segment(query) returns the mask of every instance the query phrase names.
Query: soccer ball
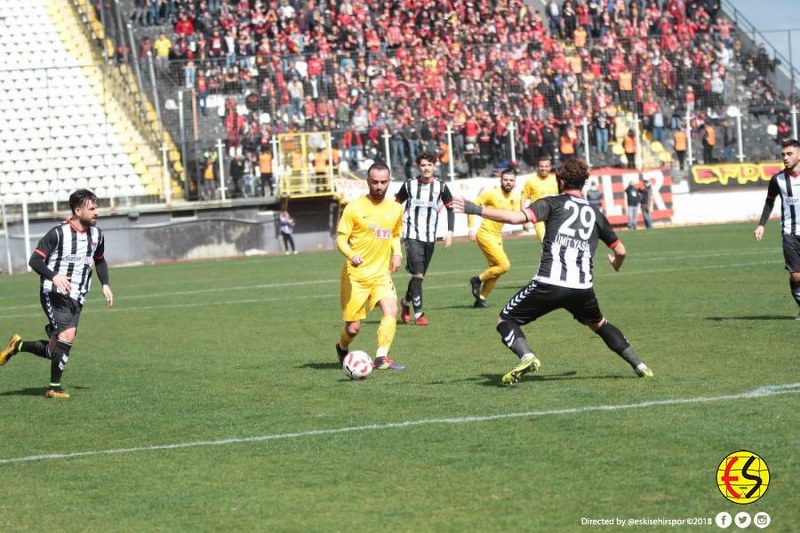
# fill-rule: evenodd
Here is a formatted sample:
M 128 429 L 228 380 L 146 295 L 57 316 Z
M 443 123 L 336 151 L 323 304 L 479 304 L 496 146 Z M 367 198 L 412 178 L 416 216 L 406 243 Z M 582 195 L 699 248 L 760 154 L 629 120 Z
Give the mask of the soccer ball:
M 350 379 L 357 380 L 365 379 L 372 371 L 374 367 L 374 363 L 368 354 L 362 351 L 352 351 L 345 356 L 342 366 L 344 372 Z

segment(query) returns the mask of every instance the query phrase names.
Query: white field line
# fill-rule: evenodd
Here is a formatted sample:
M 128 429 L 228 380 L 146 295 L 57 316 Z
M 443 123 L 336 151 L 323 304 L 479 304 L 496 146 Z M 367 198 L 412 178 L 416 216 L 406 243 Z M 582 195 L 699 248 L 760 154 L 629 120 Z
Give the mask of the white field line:
M 285 301 L 286 295 L 272 297 L 224 300 L 216 300 L 210 304 L 208 300 L 200 302 L 139 306 L 120 306 L 120 300 L 125 302 L 144 299 L 151 300 L 163 297 L 206 295 L 214 293 L 231 293 L 237 291 L 245 291 L 249 293 L 259 290 L 288 288 L 302 286 L 333 284 L 338 286 L 339 278 L 279 283 L 243 285 L 232 287 L 210 287 L 196 290 L 155 293 L 140 295 L 115 296 L 117 303 L 114 312 L 147 311 L 162 309 L 191 308 L 224 305 L 231 305 Z M 0 312 L 0 318 L 16 318 L 40 316 L 41 308 L 37 303 L 15 306 L 3 306 Z M 775 260 L 740 263 L 732 263 L 691 267 L 679 267 L 682 272 L 695 270 L 734 269 L 742 267 L 775 264 Z M 678 268 L 661 268 L 625 271 L 618 273 L 602 271 L 595 273 L 595 279 L 615 275 L 648 275 L 676 271 Z M 443 285 L 426 284 L 426 290 L 435 290 L 461 288 L 468 286 L 464 283 Z M 521 287 L 531 279 L 535 271 L 530 269 L 531 277 L 519 278 L 508 276 L 502 279 L 506 283 L 519 283 Z M 85 308 L 81 314 L 101 312 L 107 311 L 102 302 L 96 301 L 95 305 Z M 480 267 L 474 269 L 432 273 L 427 276 L 462 274 L 474 274 Z M 326 294 L 315 294 L 306 296 L 292 296 L 292 300 L 315 299 L 324 299 Z M 338 291 L 334 290 L 327 296 L 338 300 L 339 296 Z M 31 311 L 26 313 L 20 311 Z
M 531 418 L 646 408 L 705 403 L 769 397 L 784 394 L 800 394 L 800 383 L 779 385 L 766 385 L 743 393 L 706 397 L 697 397 L 655 400 L 629 404 L 615 404 L 588 406 L 540 411 L 533 411 L 491 415 L 419 420 L 315 430 L 254 436 L 147 446 L 100 450 L 33 455 L 0 459 L 0 466 L 8 464 L 89 457 L 192 448 L 304 438 L 367 431 L 378 431 L 425 426 L 487 422 L 519 418 Z

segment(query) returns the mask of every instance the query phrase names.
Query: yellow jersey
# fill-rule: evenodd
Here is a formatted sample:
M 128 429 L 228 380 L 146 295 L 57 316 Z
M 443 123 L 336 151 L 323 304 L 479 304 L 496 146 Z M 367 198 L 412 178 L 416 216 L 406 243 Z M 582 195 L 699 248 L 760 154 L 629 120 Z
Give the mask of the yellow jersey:
M 538 174 L 528 179 L 523 188 L 521 196 L 523 207 L 526 202 L 532 203 L 544 197 L 559 194 L 557 181 L 554 173 L 550 173 L 546 177 L 542 178 Z
M 359 281 L 366 281 L 384 276 L 390 272 L 390 260 L 392 255 L 401 255 L 400 237 L 402 228 L 403 206 L 387 196 L 380 204 L 373 203 L 371 199 L 365 195 L 347 205 L 344 210 L 337 226 L 337 248 L 345 257 L 344 270 L 351 279 Z M 358 267 L 354 267 L 349 260 L 355 255 L 360 255 L 363 261 Z
M 513 190 L 508 193 L 504 192 L 501 187 L 496 187 L 482 192 L 474 203 L 478 205 L 513 211 L 521 210 L 520 194 Z M 478 230 L 478 234 L 483 234 L 501 237 L 504 223 L 483 219 Z M 473 219 L 473 215 L 468 215 L 468 226 L 472 228 Z

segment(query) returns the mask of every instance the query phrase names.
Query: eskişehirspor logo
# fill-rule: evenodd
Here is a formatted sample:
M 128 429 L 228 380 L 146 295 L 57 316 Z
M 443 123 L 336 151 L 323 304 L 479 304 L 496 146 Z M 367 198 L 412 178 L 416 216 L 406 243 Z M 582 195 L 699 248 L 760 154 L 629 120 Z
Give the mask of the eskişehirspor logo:
M 770 474 L 766 462 L 758 455 L 749 451 L 741 450 L 732 453 L 725 457 L 719 465 L 716 474 L 716 482 L 718 488 L 725 498 L 737 504 L 748 504 L 754 502 L 763 496 L 769 486 Z

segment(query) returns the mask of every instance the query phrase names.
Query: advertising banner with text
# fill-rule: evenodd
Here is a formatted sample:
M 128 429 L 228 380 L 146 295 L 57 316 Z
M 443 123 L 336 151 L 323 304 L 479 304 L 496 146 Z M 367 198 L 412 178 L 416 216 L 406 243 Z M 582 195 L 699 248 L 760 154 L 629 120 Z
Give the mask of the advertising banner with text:
M 779 162 L 763 162 L 761 163 L 732 163 L 709 165 L 694 165 L 691 169 L 690 187 L 693 191 L 708 190 L 724 190 L 728 191 L 743 188 L 765 188 L 767 184 L 773 175 L 783 170 L 783 164 Z

